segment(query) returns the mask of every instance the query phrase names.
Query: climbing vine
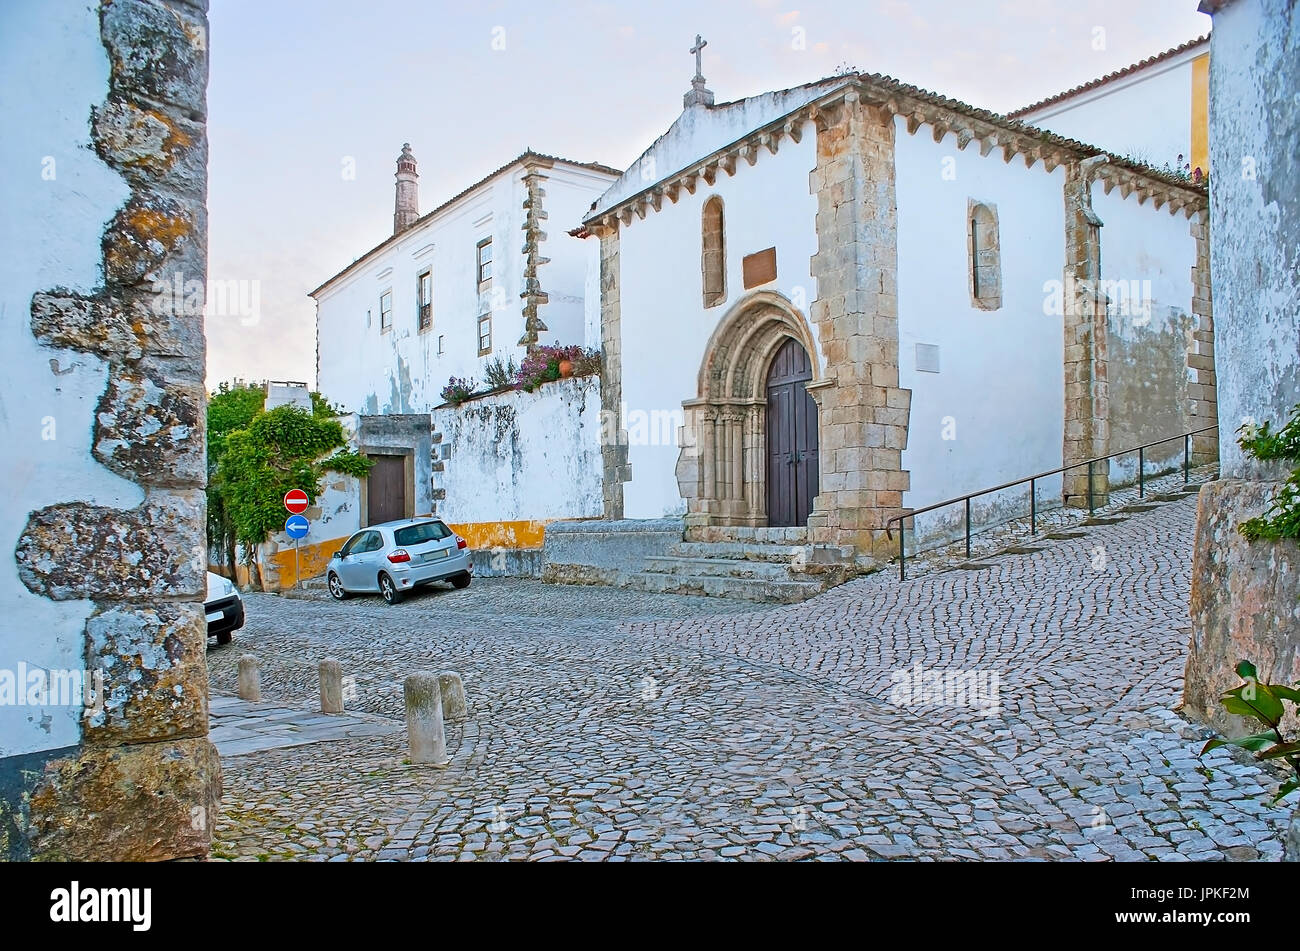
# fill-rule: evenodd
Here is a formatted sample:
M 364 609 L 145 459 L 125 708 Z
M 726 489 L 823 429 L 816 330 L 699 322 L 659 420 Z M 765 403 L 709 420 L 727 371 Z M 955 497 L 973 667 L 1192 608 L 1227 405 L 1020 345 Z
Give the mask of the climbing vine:
M 1251 540 L 1277 540 L 1285 538 L 1300 538 L 1300 404 L 1296 404 L 1286 425 L 1275 431 L 1268 421 L 1258 426 L 1246 424 L 1239 429 L 1238 443 L 1246 454 L 1262 461 L 1280 460 L 1297 464 L 1263 513 L 1244 522 L 1239 527 L 1241 534 Z
M 345 451 L 346 439 L 335 410 L 320 394 L 313 394 L 312 412 L 288 404 L 265 412 L 262 407 L 260 387 L 221 388 L 209 401 L 209 542 L 220 545 L 233 568 L 235 544 L 244 545 L 247 562 L 254 563 L 256 546 L 284 525 L 283 495 L 291 489 L 302 489 L 313 503 L 321 492 L 320 483 L 328 471 L 359 477 L 365 476 L 373 464 L 361 454 Z

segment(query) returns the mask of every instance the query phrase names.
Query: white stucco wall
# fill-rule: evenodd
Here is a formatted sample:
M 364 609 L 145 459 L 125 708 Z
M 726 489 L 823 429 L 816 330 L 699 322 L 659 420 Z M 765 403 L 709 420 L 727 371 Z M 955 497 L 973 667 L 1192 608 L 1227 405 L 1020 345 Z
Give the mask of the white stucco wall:
M 320 293 L 317 318 L 318 390 L 347 410 L 367 414 L 425 412 L 442 403 L 441 390 L 452 376 L 485 382 L 483 368 L 493 358 L 521 360 L 525 350 L 517 344 L 525 329 L 520 294 L 524 287 L 523 223 L 525 218 L 523 168 L 515 166 L 499 174 L 428 222 L 410 230 L 375 258 Z M 581 343 L 584 326 L 583 296 L 589 257 L 582 244 L 564 233 L 580 221 L 581 213 L 608 184 L 612 177 L 558 165 L 546 171 L 544 207 L 550 217 L 541 223 L 547 236 L 540 253 L 551 260 L 539 269 L 540 282 L 552 300 L 539 311 L 549 329 L 540 342 Z M 433 327 L 420 333 L 416 310 L 416 277 L 431 265 L 433 272 Z M 476 276 L 476 246 L 490 236 L 493 243 L 492 291 L 479 298 Z M 493 309 L 492 354 L 478 356 L 478 314 L 487 307 Z M 380 295 L 390 287 L 393 293 L 392 330 L 380 332 Z
M 696 106 L 684 110 L 670 128 L 638 158 L 598 201 L 596 211 L 605 211 L 719 150 L 745 137 L 748 133 L 821 97 L 840 85 L 853 81 L 853 77 L 834 77 L 814 84 L 769 92 L 713 107 Z
M 544 207 L 548 215 L 542 226 L 549 237 L 543 246 L 543 254 L 551 260 L 539 269 L 541 283 L 548 296 L 548 303 L 541 308 L 541 316 L 548 329 L 538 338 L 542 344 L 579 345 L 599 348 L 599 332 L 594 341 L 587 342 L 585 302 L 587 298 L 589 276 L 594 276 L 596 301 L 598 307 L 599 275 L 598 239 L 582 242 L 570 236 L 567 232 L 580 226 L 592 203 L 610 182 L 610 177 L 581 169 L 558 165 L 546 173 Z M 594 259 L 587 244 L 596 246 Z
M 1188 219 L 1181 213 L 1171 214 L 1167 206 L 1157 210 L 1151 200 L 1140 204 L 1136 192 L 1125 199 L 1117 187 L 1107 196 L 1101 183 L 1092 184 L 1092 205 L 1101 222 L 1101 269 L 1103 282 L 1120 282 L 1118 286 L 1108 284 L 1108 370 L 1111 452 L 1125 449 L 1189 430 L 1188 372 L 1186 356 L 1194 321 L 1191 312 L 1194 289 L 1191 276 L 1197 250 Z M 1149 465 L 1165 467 L 1182 458 L 1183 444 L 1181 440 L 1151 450 L 1145 458 Z M 1111 478 L 1120 484 L 1136 480 L 1137 460 L 1135 455 L 1111 460 Z
M 89 110 L 103 101 L 108 90 L 109 63 L 101 41 L 97 9 L 81 4 L 19 4 L 6 7 L 4 55 L 0 57 L 0 87 L 5 90 L 6 135 L 0 137 L 0 208 L 0 349 L 5 353 L 5 377 L 0 389 L 0 443 L 7 448 L 0 460 L 0 549 L 5 553 L 0 575 L 0 603 L 5 606 L 4 635 L 0 637 L 0 669 L 14 673 L 20 661 L 30 668 L 81 670 L 84 666 L 84 622 L 94 607 L 90 601 L 55 602 L 32 594 L 18 580 L 13 552 L 30 512 L 69 499 L 128 509 L 143 501 L 142 490 L 94 462 L 90 448 L 95 407 L 107 384 L 107 367 L 97 356 L 38 347 L 29 326 L 32 294 L 58 287 L 89 293 L 102 283 L 100 260 L 102 230 L 128 195 L 128 186 L 96 157 L 88 137 Z M 75 707 L 0 706 L 0 756 L 61 748 L 80 741 L 80 700 Z
M 1094 89 L 1020 117 L 1022 121 L 1123 156 L 1128 156 L 1159 168 L 1167 164 L 1174 165 L 1179 154 L 1187 161 L 1191 153 L 1192 61 L 1208 51 L 1208 46 L 1201 46 Z
M 1211 266 L 1214 294 L 1218 399 L 1221 469 L 1224 477 L 1249 477 L 1258 465 L 1242 456 L 1235 431 L 1245 418 L 1282 424 L 1300 398 L 1300 322 L 1297 318 L 1297 286 L 1300 269 L 1300 105 L 1300 6 L 1281 0 L 1254 0 L 1230 4 L 1215 14 L 1210 86 L 1213 117 L 1210 133 L 1211 165 L 1219 170 L 1211 194 Z
M 599 377 L 548 382 L 532 393 L 509 391 L 433 412 L 433 427 L 452 448 L 441 473 L 434 472 L 435 487 L 445 489 L 445 498 L 438 502 L 438 516 L 453 524 L 590 517 L 602 514 Z
M 1060 281 L 1064 258 L 1064 168 L 1047 173 L 1041 163 L 1027 170 L 1019 156 L 1006 164 L 997 150 L 982 158 L 976 145 L 960 151 L 952 134 L 936 145 L 928 125 L 909 136 L 903 119 L 896 120 L 900 386 L 912 390 L 909 438 L 901 462 L 911 475 L 911 489 L 904 494 L 904 506 L 919 507 L 1061 466 L 1064 407 L 1063 322 L 1044 308 L 1045 282 Z M 992 311 L 978 309 L 970 302 L 968 201 L 996 205 L 1001 249 L 1002 307 Z M 960 506 L 916 518 L 918 535 L 927 536 L 963 513 Z M 917 370 L 916 344 L 939 346 L 939 373 Z M 1028 507 L 1028 489 L 975 503 L 975 519 L 988 504 Z M 1060 499 L 1059 476 L 1040 485 L 1040 498 Z
M 816 164 L 815 126 L 807 121 L 799 143 L 784 137 L 775 156 L 761 148 L 755 166 L 738 160 L 734 177 L 720 171 L 713 187 L 701 180 L 693 196 L 682 188 L 676 205 L 665 200 L 660 209 L 620 227 L 620 287 L 623 397 L 626 424 L 635 423 L 638 412 L 649 420 L 681 419 L 682 401 L 698 396 L 698 379 L 705 348 L 721 319 L 747 295 L 759 290 L 776 291 L 788 297 L 805 317 L 817 293 L 809 262 L 817 247 L 815 224 L 817 201 L 810 191 L 809 176 Z M 633 479 L 624 485 L 624 511 L 627 518 L 655 518 L 685 513 L 675 474 L 679 451 L 675 426 L 644 426 L 652 445 L 628 445 Z M 708 309 L 702 307 L 701 220 L 703 204 L 715 194 L 723 199 L 725 224 L 726 300 Z M 777 280 L 746 292 L 742 277 L 742 257 L 775 246 Z M 672 431 L 671 440 L 661 439 L 664 427 Z M 811 357 L 824 366 L 820 350 Z

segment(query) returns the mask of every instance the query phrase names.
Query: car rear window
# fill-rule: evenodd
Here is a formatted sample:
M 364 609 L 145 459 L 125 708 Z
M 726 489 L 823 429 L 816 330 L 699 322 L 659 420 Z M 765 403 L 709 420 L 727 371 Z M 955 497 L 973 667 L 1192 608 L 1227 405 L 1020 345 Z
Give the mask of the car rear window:
M 394 530 L 394 541 L 399 546 L 412 546 L 447 538 L 452 534 L 451 530 L 443 523 L 439 521 L 431 521 Z

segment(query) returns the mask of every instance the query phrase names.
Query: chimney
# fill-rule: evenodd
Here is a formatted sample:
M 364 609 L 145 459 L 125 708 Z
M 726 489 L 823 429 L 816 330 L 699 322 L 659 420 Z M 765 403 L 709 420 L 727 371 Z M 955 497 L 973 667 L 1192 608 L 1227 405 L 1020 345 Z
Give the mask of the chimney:
M 416 160 L 410 149 L 409 143 L 403 143 L 401 154 L 397 161 L 394 221 L 394 235 L 408 229 L 419 217 L 418 204 L 418 173 L 416 169 Z

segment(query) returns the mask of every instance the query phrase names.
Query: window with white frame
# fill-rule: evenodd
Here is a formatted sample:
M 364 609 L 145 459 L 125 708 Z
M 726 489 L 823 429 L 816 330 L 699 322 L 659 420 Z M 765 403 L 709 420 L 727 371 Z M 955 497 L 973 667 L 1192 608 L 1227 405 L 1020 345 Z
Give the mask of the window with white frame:
M 418 330 L 422 332 L 431 328 L 433 323 L 432 306 L 432 272 L 430 268 L 420 273 L 417 279 L 417 312 Z

